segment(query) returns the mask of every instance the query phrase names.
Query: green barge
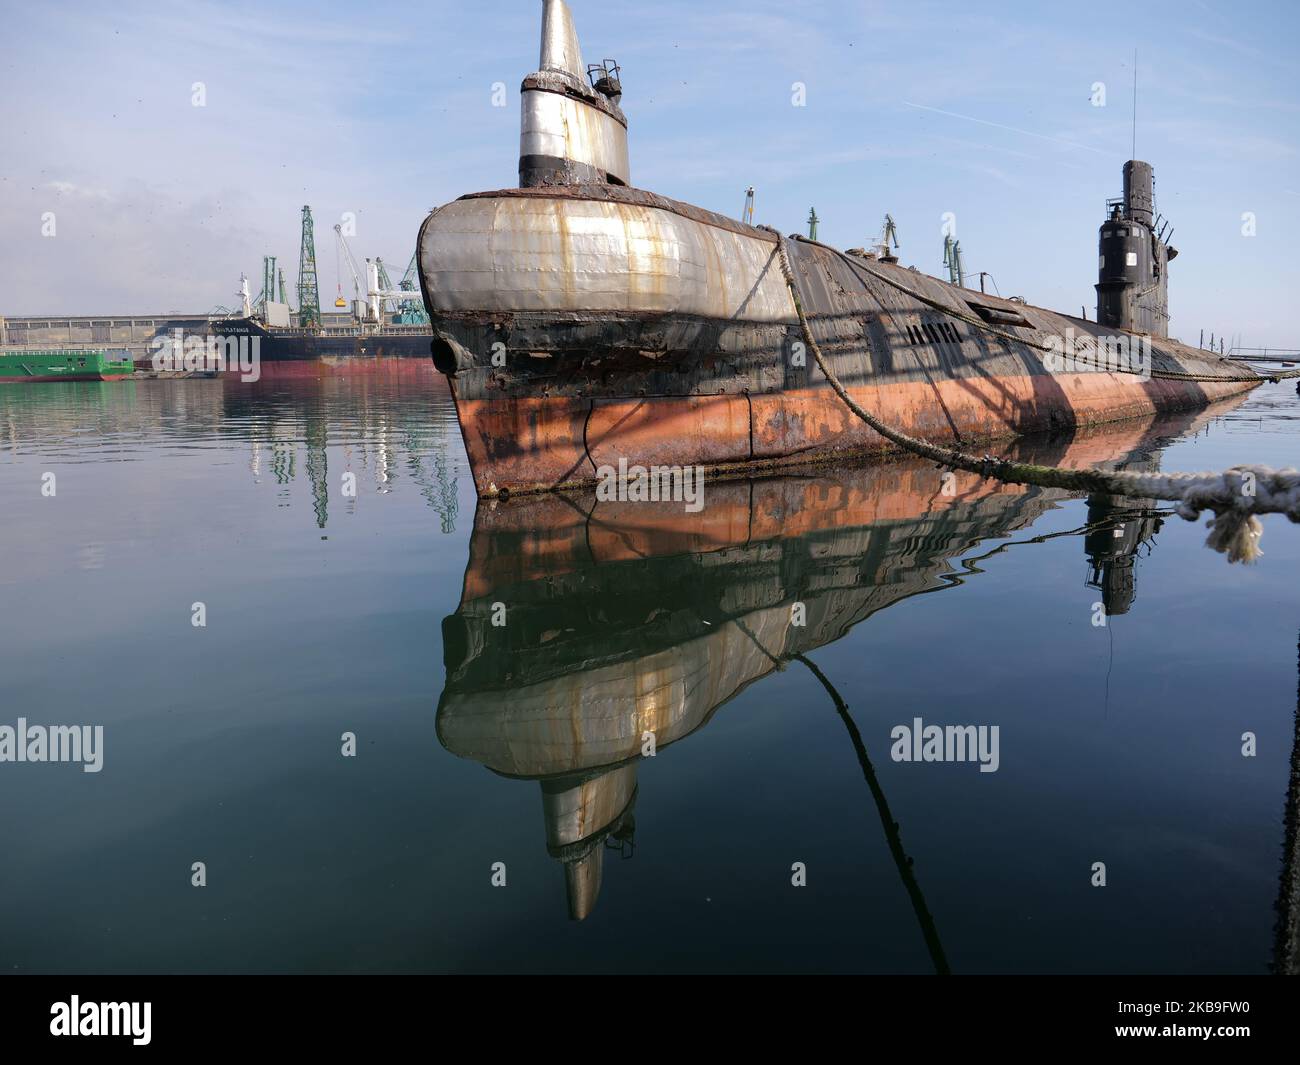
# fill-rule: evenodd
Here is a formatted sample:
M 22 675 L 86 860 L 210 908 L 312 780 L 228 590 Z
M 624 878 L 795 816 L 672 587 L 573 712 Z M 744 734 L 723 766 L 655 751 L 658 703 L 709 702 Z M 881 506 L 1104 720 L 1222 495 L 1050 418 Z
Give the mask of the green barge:
M 60 381 L 115 381 L 130 377 L 134 372 L 135 364 L 126 350 L 84 349 L 34 349 L 0 351 L 0 384 Z

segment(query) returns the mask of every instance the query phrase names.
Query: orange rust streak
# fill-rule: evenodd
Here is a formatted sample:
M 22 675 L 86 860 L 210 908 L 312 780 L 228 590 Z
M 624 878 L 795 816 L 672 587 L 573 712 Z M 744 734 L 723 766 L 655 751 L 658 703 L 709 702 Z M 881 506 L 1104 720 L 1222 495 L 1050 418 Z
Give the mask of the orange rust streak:
M 812 388 L 746 397 L 739 395 L 656 397 L 595 402 L 588 421 L 589 400 L 565 397 L 458 402 L 458 410 L 479 493 L 505 488 L 527 491 L 593 482 L 596 466 L 616 467 L 621 458 L 631 465 L 738 467 L 753 459 L 769 467 L 889 450 L 884 439 L 857 419 L 828 388 Z M 858 402 L 907 434 L 950 443 L 954 425 L 965 443 L 1005 440 L 1025 432 L 1080 427 L 1195 406 L 1249 389 L 1250 383 L 1194 383 L 1166 380 L 1119 379 L 1113 374 L 1084 374 L 1068 376 L 973 377 L 936 382 L 943 402 L 936 402 L 931 381 L 914 381 L 849 389 Z M 582 443 L 584 423 L 591 457 Z
M 581 565 L 740 547 L 749 543 L 805 536 L 817 532 L 909 520 L 996 495 L 1023 495 L 1031 489 L 957 472 L 953 495 L 943 494 L 943 472 L 930 463 L 910 456 L 854 469 L 848 478 L 840 473 L 709 483 L 702 512 L 690 514 L 680 504 L 597 503 L 591 493 L 547 494 L 501 504 L 474 531 L 464 593 L 466 601 L 486 596 L 498 587 L 570 571 Z M 1167 422 L 1150 417 L 1119 425 L 1108 425 L 1081 431 L 1069 442 L 1055 439 L 1013 441 L 995 451 L 1020 459 L 1071 467 L 1089 466 L 1128 456 L 1159 436 Z

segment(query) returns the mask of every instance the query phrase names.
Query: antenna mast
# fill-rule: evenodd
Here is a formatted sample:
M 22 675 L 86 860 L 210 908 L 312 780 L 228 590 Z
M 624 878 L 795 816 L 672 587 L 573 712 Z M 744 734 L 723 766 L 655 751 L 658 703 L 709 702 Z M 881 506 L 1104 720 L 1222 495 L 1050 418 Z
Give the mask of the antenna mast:
M 1136 117 L 1137 95 L 1137 71 L 1138 51 L 1135 46 L 1134 57 L 1133 86 L 1132 129 L 1132 153 L 1130 158 L 1136 159 Z

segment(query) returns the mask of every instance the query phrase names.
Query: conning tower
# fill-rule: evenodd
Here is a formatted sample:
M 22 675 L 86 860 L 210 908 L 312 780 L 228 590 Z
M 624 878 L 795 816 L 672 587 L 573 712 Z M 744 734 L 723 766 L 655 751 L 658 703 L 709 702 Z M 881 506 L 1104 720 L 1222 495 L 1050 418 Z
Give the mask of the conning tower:
M 618 103 L 621 98 L 620 69 L 612 59 L 584 68 L 578 39 L 569 8 L 563 0 L 543 0 L 540 69 L 527 77 L 521 86 L 522 112 L 519 168 L 521 188 L 551 185 L 605 184 L 626 185 L 630 184 L 626 120 Z
M 1178 253 L 1165 240 L 1166 224 L 1155 213 L 1152 166 L 1145 162 L 1131 159 L 1123 167 L 1123 198 L 1107 202 L 1108 216 L 1099 230 L 1099 280 L 1097 284 L 1097 320 L 1100 325 L 1163 338 L 1168 336 L 1167 275 L 1168 263 Z

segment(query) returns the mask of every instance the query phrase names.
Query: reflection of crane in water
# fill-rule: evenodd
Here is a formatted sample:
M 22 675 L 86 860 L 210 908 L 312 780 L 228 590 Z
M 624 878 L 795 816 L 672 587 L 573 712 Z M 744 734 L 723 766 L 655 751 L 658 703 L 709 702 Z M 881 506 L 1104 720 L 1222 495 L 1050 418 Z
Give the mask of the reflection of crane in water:
M 453 533 L 458 512 L 458 481 L 453 460 L 448 453 L 449 442 L 445 424 L 438 423 L 431 428 L 421 424 L 422 411 L 413 411 L 392 421 L 384 414 L 372 418 L 367 409 L 356 443 L 346 449 L 349 470 L 355 453 L 362 468 L 372 468 L 376 487 L 382 495 L 391 492 L 403 464 L 429 507 L 438 513 L 443 533 Z M 325 529 L 328 521 L 329 471 L 328 450 L 332 417 L 325 408 L 305 407 L 300 428 L 271 420 L 251 434 L 249 468 L 255 480 L 261 477 L 264 448 L 270 451 L 268 467 L 278 486 L 290 486 L 296 475 L 297 434 L 302 433 L 306 456 L 306 468 L 317 527 Z
M 288 441 L 281 439 L 273 439 L 271 443 L 272 451 L 271 470 L 278 485 L 288 485 L 293 479 L 295 475 L 295 466 L 296 450 L 292 441 Z
M 442 532 L 447 535 L 454 531 L 458 507 L 457 479 L 452 474 L 447 455 L 447 436 L 440 427 L 435 438 L 430 439 L 419 429 L 409 429 L 406 444 L 408 452 L 408 466 L 412 479 L 420 487 L 422 498 L 440 515 Z M 432 477 L 425 467 L 421 452 L 426 452 L 432 463 Z
M 317 526 L 322 529 L 326 527 L 328 519 L 328 459 L 327 455 L 328 433 L 328 424 L 326 419 L 318 414 L 306 415 L 305 422 L 306 467 L 312 494 Z

